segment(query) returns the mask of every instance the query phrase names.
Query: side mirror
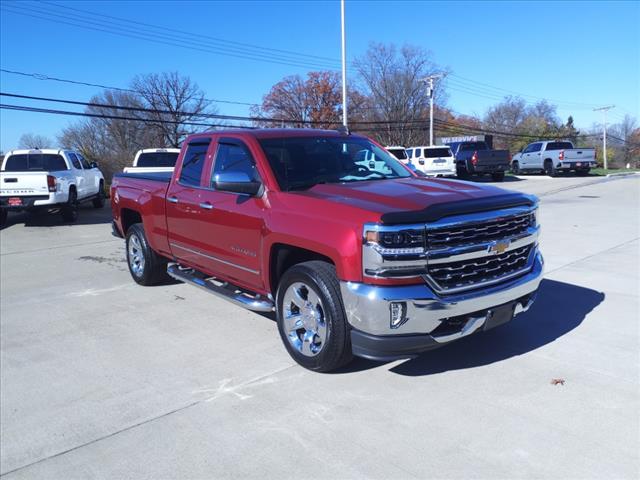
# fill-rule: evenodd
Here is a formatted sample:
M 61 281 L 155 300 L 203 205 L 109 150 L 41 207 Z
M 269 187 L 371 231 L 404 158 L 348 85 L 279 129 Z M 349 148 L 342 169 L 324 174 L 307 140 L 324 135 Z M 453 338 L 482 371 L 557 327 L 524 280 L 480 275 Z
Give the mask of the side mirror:
M 216 190 L 249 195 L 252 196 L 256 196 L 262 191 L 262 184 L 259 182 L 251 179 L 247 173 L 238 171 L 230 171 L 221 173 L 215 175 L 213 186 Z
M 98 163 L 96 162 L 92 162 L 91 161 L 90 166 L 93 169 L 97 169 L 98 167 Z

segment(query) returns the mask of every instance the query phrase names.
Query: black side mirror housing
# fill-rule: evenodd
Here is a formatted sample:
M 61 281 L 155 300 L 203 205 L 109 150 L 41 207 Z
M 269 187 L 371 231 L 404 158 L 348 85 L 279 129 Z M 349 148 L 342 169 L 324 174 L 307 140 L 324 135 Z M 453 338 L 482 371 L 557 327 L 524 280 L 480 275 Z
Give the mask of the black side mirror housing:
M 98 167 L 98 163 L 96 162 L 92 162 L 91 161 L 90 166 L 93 169 L 97 169 Z
M 247 173 L 236 171 L 231 171 L 227 172 L 223 172 L 215 175 L 213 186 L 216 190 L 248 195 L 253 196 L 259 196 L 261 193 L 263 188 L 262 183 L 251 179 Z

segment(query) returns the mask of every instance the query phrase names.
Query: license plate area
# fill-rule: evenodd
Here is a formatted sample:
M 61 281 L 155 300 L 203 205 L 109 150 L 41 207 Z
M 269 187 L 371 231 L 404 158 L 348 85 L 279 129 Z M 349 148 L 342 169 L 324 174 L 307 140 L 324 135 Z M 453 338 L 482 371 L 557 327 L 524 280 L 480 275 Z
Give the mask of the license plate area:
M 486 320 L 483 328 L 485 331 L 496 327 L 505 323 L 509 322 L 513 317 L 515 306 L 515 302 L 508 303 L 510 304 L 503 305 L 490 309 Z

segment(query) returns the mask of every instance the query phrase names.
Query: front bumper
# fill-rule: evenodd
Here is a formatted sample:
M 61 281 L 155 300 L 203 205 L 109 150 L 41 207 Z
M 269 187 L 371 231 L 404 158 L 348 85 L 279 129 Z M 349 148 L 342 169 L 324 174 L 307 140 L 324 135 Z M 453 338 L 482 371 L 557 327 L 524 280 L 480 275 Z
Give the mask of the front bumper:
M 411 357 L 419 353 L 471 334 L 482 329 L 487 329 L 509 321 L 515 315 L 530 308 L 543 275 L 543 257 L 537 251 L 532 268 L 528 273 L 498 285 L 456 295 L 439 296 L 426 284 L 391 287 L 341 281 L 341 289 L 347 320 L 353 328 L 351 335 L 353 354 L 367 358 L 382 360 Z M 400 324 L 392 328 L 390 319 L 392 302 L 404 304 L 405 317 Z

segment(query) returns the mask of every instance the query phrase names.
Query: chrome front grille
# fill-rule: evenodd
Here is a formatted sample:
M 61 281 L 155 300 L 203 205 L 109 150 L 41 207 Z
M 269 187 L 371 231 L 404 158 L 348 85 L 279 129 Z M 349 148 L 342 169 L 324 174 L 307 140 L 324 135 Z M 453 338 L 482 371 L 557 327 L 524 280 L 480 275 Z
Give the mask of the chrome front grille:
M 464 245 L 474 244 L 516 236 L 526 233 L 528 228 L 535 225 L 535 214 L 531 212 L 498 219 L 491 221 L 486 221 L 475 223 L 467 223 L 428 230 L 427 235 L 427 244 L 429 249 L 447 248 Z
M 475 287 L 499 282 L 526 272 L 530 266 L 530 256 L 535 244 L 529 244 L 498 255 L 477 257 L 467 260 L 439 263 L 428 267 L 427 280 L 435 290 L 441 293 L 451 293 Z

